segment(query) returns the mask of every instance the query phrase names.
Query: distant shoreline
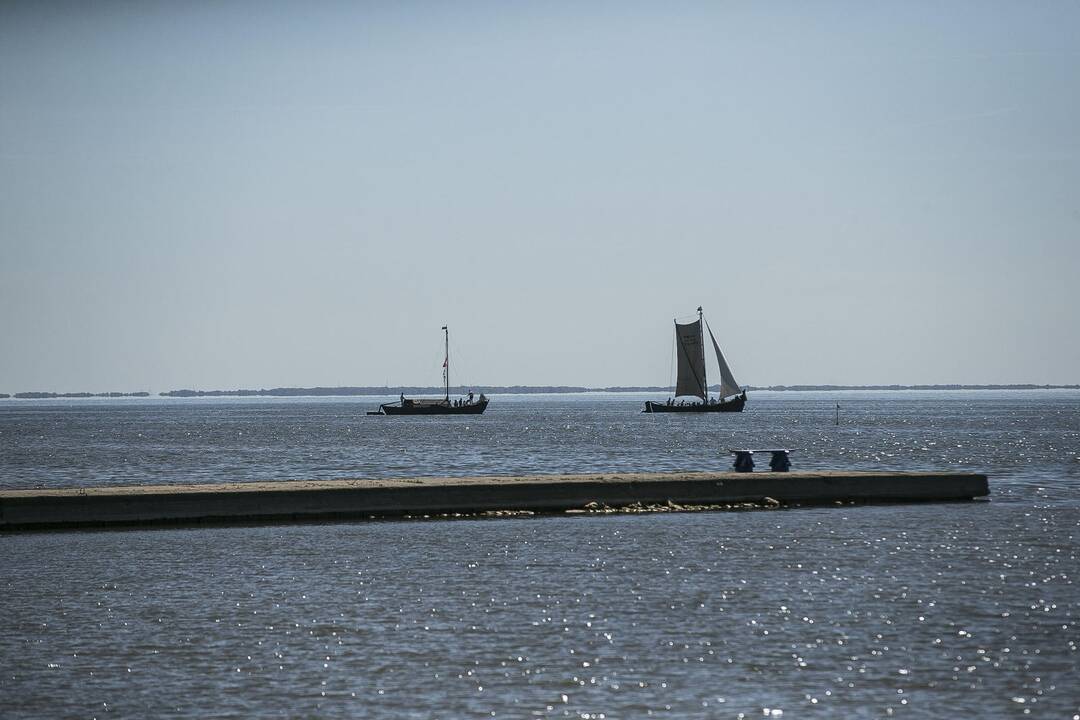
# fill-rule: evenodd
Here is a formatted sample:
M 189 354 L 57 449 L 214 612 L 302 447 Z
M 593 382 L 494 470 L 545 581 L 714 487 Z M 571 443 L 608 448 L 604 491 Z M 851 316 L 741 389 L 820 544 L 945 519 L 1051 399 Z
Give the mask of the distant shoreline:
M 345 387 L 329 387 L 216 390 L 175 390 L 158 393 L 159 397 L 182 398 L 231 397 L 304 397 L 426 395 L 443 395 L 443 387 L 425 386 L 399 386 L 393 387 L 349 386 Z M 954 384 L 908 385 L 796 385 L 746 386 L 747 391 L 799 392 L 810 391 L 849 391 L 853 390 L 886 391 L 920 390 L 931 391 L 976 390 L 1035 390 L 1080 389 L 1080 384 Z M 491 395 L 623 392 L 671 394 L 671 387 L 649 386 L 617 386 L 598 388 L 571 386 L 489 386 L 451 387 L 451 395 L 461 395 L 471 392 Z M 151 397 L 151 393 L 143 391 L 138 392 L 62 393 L 33 391 L 10 394 L 0 393 L 0 399 L 54 399 Z M 711 390 L 719 392 L 719 386 L 712 386 Z
M 150 397 L 150 393 L 145 391 L 135 392 L 101 392 L 97 393 L 83 392 L 66 393 L 44 392 L 32 391 L 34 392 L 21 392 L 11 395 L 0 393 L 0 399 L 12 397 L 19 399 L 56 399 L 60 398 L 64 399 L 77 398 L 109 398 L 132 397 Z
M 161 397 L 238 397 L 349 396 L 442 395 L 444 391 L 443 387 L 425 386 L 403 386 L 397 387 L 278 388 L 253 390 L 214 390 L 210 391 L 178 390 L 159 393 Z M 800 385 L 746 386 L 747 391 L 793 391 L 894 390 L 1017 390 L 1052 389 L 1080 389 L 1080 385 L 1047 385 L 1025 384 L 995 385 L 948 385 Z M 570 386 L 492 386 L 450 387 L 450 395 L 460 395 L 469 392 L 489 394 L 539 394 L 625 392 L 670 394 L 673 388 L 658 386 L 616 386 L 597 388 Z M 715 392 L 720 391 L 718 385 L 709 388 Z

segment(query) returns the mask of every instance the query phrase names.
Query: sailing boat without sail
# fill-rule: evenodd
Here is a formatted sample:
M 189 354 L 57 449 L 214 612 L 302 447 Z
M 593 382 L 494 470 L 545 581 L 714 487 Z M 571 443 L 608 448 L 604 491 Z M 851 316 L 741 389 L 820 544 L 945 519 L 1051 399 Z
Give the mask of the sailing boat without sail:
M 747 399 L 746 393 L 739 388 L 708 324 L 704 321 L 702 308 L 698 307 L 698 321 L 686 324 L 675 323 L 675 332 L 678 363 L 678 372 L 674 398 L 664 402 L 646 401 L 644 412 L 650 413 L 671 412 L 742 412 Z M 703 326 L 707 329 L 715 351 L 721 378 L 719 398 L 709 398 L 705 367 L 705 352 L 703 340 Z M 678 398 L 697 398 L 692 401 Z
M 474 394 L 470 391 L 467 397 L 451 401 L 449 394 L 449 359 L 448 326 L 442 326 L 445 337 L 445 356 L 443 365 L 444 383 L 444 399 L 417 399 L 407 398 L 402 394 L 398 403 L 382 403 L 376 411 L 368 411 L 367 415 L 478 415 L 483 413 L 488 404 L 488 400 L 482 392 L 478 399 L 474 399 Z

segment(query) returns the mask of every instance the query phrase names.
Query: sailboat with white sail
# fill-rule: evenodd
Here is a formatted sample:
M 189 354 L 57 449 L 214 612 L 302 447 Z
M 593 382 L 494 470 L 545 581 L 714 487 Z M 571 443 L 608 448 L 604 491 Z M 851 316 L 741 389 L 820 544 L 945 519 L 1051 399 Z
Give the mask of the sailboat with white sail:
M 644 412 L 649 413 L 672 412 L 694 413 L 707 412 L 743 412 L 747 397 L 745 390 L 741 391 L 708 324 L 704 318 L 700 305 L 697 309 L 698 319 L 694 322 L 681 324 L 675 320 L 675 337 L 677 361 L 677 377 L 674 396 L 665 402 L 646 401 Z M 708 392 L 703 332 L 707 328 L 714 349 L 720 373 L 719 397 L 710 398 Z

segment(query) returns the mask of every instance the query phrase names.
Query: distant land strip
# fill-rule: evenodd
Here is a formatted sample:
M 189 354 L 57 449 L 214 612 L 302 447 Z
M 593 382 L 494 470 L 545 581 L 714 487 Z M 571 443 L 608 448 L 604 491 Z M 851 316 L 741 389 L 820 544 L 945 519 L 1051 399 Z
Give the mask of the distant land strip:
M 160 397 L 183 398 L 216 397 L 390 396 L 402 394 L 409 395 L 443 395 L 443 387 L 427 386 L 348 386 L 344 387 L 328 387 L 219 390 L 174 390 L 158 393 Z M 938 384 L 908 385 L 892 384 L 888 385 L 795 385 L 745 386 L 748 391 L 777 391 L 781 392 L 867 390 L 881 391 L 898 390 L 923 390 L 938 391 L 961 390 L 1019 390 L 1080 389 L 1080 384 Z M 543 386 L 515 385 L 511 386 L 456 386 L 450 388 L 450 394 L 461 395 L 469 392 L 489 394 L 543 394 L 609 392 L 647 392 L 671 394 L 671 387 L 651 386 L 614 386 L 599 388 L 576 386 Z M 150 392 L 88 392 L 60 393 L 36 392 L 0 393 L 0 399 L 47 399 L 149 397 Z M 709 387 L 713 392 L 719 392 L 719 385 Z
M 68 398 L 108 398 L 131 397 L 149 397 L 151 393 L 143 391 L 144 392 L 102 392 L 96 393 L 84 392 L 66 393 L 44 392 L 23 392 L 15 393 L 14 397 L 18 399 L 45 399 Z M 11 397 L 11 395 L 0 393 L 0 399 Z
M 351 387 L 280 388 L 252 390 L 176 390 L 159 393 L 162 397 L 247 397 L 262 396 L 281 397 L 304 396 L 382 396 L 403 394 L 408 395 L 443 395 L 443 387 L 425 386 Z M 1007 385 L 968 385 L 958 384 L 936 385 L 895 385 L 803 385 L 747 386 L 747 391 L 825 391 L 848 390 L 1023 390 L 1046 389 L 1080 389 L 1080 384 L 1064 385 L 1013 384 Z M 516 385 L 512 386 L 452 386 L 449 393 L 459 395 L 469 392 L 489 394 L 532 394 L 610 392 L 650 392 L 668 394 L 672 393 L 672 387 L 650 386 L 614 386 L 599 388 L 572 386 L 538 386 Z M 719 385 L 709 387 L 712 391 L 719 392 Z

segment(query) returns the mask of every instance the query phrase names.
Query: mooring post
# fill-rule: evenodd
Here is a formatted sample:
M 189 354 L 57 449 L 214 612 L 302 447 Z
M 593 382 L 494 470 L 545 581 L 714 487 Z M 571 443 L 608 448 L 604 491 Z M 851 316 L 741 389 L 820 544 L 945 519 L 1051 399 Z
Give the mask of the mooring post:
M 774 472 L 788 472 L 790 468 L 789 450 L 784 449 L 771 450 L 772 456 L 770 462 L 770 469 Z
M 734 469 L 738 472 L 753 472 L 754 465 L 753 458 L 753 450 L 742 450 L 740 451 L 731 451 L 735 454 Z

